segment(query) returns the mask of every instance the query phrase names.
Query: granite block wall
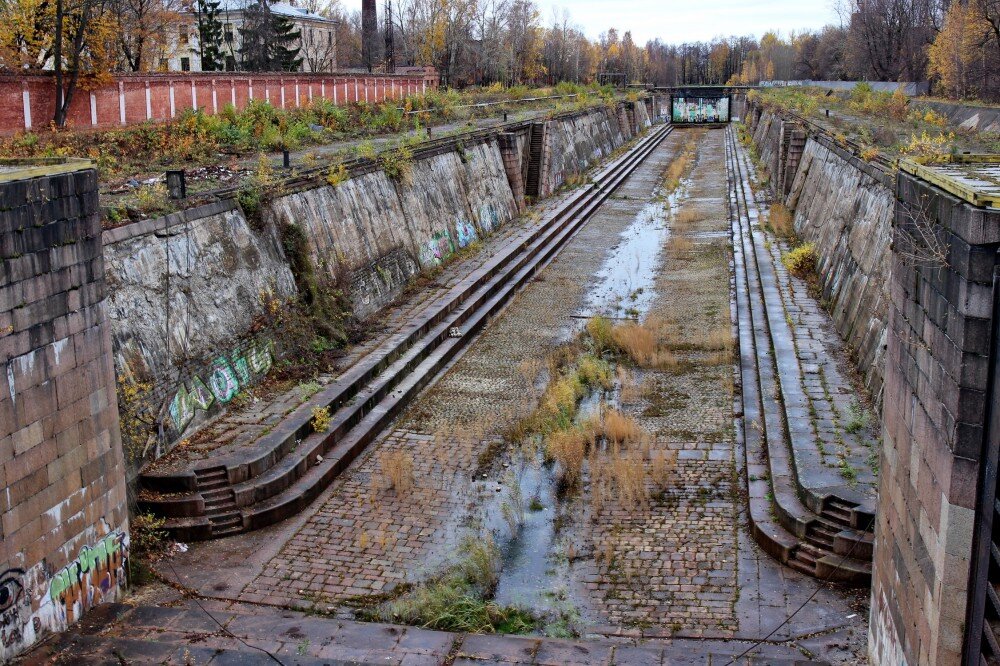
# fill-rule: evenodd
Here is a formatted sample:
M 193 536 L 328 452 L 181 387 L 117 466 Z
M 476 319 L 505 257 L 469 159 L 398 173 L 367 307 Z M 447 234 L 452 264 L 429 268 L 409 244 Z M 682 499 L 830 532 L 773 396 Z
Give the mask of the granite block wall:
M 65 162 L 40 166 L 0 166 L 0 362 L 4 363 L 0 396 L 0 482 L 5 487 L 0 503 L 0 661 L 20 653 L 49 632 L 63 630 L 91 606 L 117 597 L 125 584 L 125 563 L 128 553 L 128 521 L 99 218 L 96 171 L 87 164 Z
M 874 664 L 927 663 L 960 664 L 965 622 L 980 453 L 983 441 L 992 308 L 992 281 L 996 252 L 1000 244 L 1000 212 L 977 208 L 909 174 L 899 173 L 896 189 L 897 205 L 894 220 L 883 422 L 883 443 L 875 549 L 869 650 Z M 931 234 L 918 232 L 916 224 L 931 230 Z

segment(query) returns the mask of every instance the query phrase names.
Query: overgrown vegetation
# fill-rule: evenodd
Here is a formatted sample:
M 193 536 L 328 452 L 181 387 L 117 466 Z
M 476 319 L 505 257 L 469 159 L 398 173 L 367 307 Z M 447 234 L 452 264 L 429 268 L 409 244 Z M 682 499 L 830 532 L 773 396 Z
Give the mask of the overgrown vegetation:
M 302 107 L 283 109 L 262 100 L 251 100 L 245 109 L 238 110 L 230 104 L 214 115 L 200 110 L 184 109 L 173 121 L 162 123 L 147 122 L 119 129 L 91 131 L 26 132 L 0 139 L 0 153 L 8 157 L 50 157 L 83 156 L 95 160 L 103 180 L 168 168 L 217 162 L 234 156 L 290 150 L 342 140 L 417 129 L 430 122 L 450 119 L 469 112 L 459 107 L 486 101 L 513 100 L 552 94 L 553 89 L 503 88 L 461 91 L 433 90 L 398 101 L 375 104 L 336 105 L 330 100 L 317 98 Z M 580 87 L 573 92 L 594 92 L 598 89 Z
M 817 256 L 814 243 L 804 243 L 790 250 L 782 256 L 782 262 L 788 271 L 794 275 L 804 279 L 815 276 L 816 272 Z
M 146 584 L 153 579 L 153 575 L 150 564 L 165 554 L 169 543 L 169 535 L 164 528 L 166 521 L 149 513 L 133 513 L 130 519 L 128 568 L 129 572 L 129 583 L 134 586 Z
M 536 630 L 540 622 L 527 610 L 511 606 L 501 606 L 491 600 L 500 577 L 501 559 L 499 549 L 490 537 L 477 538 L 467 537 L 459 546 L 457 559 L 431 580 L 418 585 L 395 600 L 359 612 L 363 619 L 412 625 L 430 629 L 456 632 L 522 634 Z
M 918 99 L 910 99 L 899 89 L 892 93 L 876 91 L 868 83 L 860 83 L 849 92 L 832 93 L 818 88 L 795 86 L 750 91 L 747 98 L 773 110 L 790 111 L 822 123 L 843 146 L 853 148 L 861 158 L 871 161 L 883 158 L 906 157 L 922 162 L 943 162 L 962 151 L 983 152 L 1000 152 L 1000 135 L 959 128 L 947 128 L 948 119 Z

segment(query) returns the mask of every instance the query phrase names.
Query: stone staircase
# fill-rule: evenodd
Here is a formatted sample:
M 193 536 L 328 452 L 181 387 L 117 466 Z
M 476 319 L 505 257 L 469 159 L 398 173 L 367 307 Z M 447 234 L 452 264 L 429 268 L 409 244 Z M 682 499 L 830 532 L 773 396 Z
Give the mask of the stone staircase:
M 794 334 L 782 302 L 768 245 L 759 228 L 761 215 L 749 183 L 750 164 L 732 131 L 728 130 L 727 153 L 730 176 L 730 203 L 733 226 L 735 269 L 735 314 L 740 344 L 740 400 L 737 427 L 742 434 L 751 530 L 758 543 L 768 552 L 791 568 L 821 579 L 862 586 L 870 582 L 875 502 L 822 463 L 822 444 L 809 425 L 809 399 L 802 388 L 802 373 L 795 351 Z
M 541 168 L 544 148 L 545 128 L 545 123 L 532 123 L 530 128 L 529 145 L 529 156 L 525 192 L 526 196 L 536 198 L 540 197 L 542 177 Z

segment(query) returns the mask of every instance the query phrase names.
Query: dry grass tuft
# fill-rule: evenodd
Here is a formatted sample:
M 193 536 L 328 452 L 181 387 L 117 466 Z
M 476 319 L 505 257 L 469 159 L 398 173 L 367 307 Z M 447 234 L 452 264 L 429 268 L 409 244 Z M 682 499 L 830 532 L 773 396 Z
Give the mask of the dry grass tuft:
M 619 401 L 624 404 L 636 403 L 641 397 L 641 392 L 634 372 L 622 366 L 616 367 L 616 382 L 620 389 L 619 394 Z
M 684 208 L 674 216 L 674 228 L 679 231 L 689 229 L 699 222 L 705 219 L 701 212 L 693 208 Z
M 715 352 L 711 360 L 712 363 L 719 365 L 732 364 L 735 359 L 735 344 L 730 326 L 721 326 L 708 333 L 703 345 L 706 349 Z
M 414 487 L 414 480 L 413 460 L 409 453 L 401 450 L 383 452 L 379 458 L 380 486 L 386 490 L 393 489 L 399 494 L 404 494 Z
M 617 326 L 612 329 L 611 337 L 615 347 L 623 352 L 638 365 L 648 367 L 656 356 L 658 348 L 656 336 L 651 328 L 640 324 L 629 323 Z
M 643 432 L 637 421 L 630 416 L 623 414 L 619 410 L 608 409 L 601 420 L 601 432 L 610 443 L 626 443 L 639 441 Z
M 676 476 L 677 460 L 678 455 L 677 451 L 656 451 L 651 453 L 649 470 L 651 479 L 653 483 L 662 489 L 666 489 L 673 485 Z
M 771 205 L 767 219 L 766 226 L 775 234 L 781 237 L 788 238 L 795 238 L 794 222 L 794 218 L 790 210 L 784 205 L 780 203 L 776 203 Z
M 672 234 L 668 242 L 668 251 L 672 254 L 677 255 L 690 252 L 694 247 L 694 243 L 688 237 L 675 234 Z
M 626 509 L 633 509 L 646 504 L 649 497 L 649 489 L 646 482 L 646 470 L 645 461 L 642 456 L 636 453 L 624 453 L 614 447 L 607 458 L 598 465 L 596 475 L 592 470 L 594 494 L 600 498 L 599 505 L 603 506 L 605 502 L 614 501 Z
M 588 445 L 591 440 L 590 435 L 583 429 L 576 428 L 554 433 L 547 438 L 546 445 L 546 453 L 548 457 L 556 462 L 558 466 L 559 483 L 567 487 L 575 487 L 580 482 Z

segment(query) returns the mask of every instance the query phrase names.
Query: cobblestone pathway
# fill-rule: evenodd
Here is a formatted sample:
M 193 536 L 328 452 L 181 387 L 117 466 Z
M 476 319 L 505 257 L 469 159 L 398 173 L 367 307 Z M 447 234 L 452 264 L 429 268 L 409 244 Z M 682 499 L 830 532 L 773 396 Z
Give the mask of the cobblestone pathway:
M 734 484 L 732 414 L 732 364 L 726 348 L 730 343 L 729 289 L 726 184 L 722 145 L 714 135 L 695 130 L 684 138 L 698 147 L 693 166 L 678 192 L 677 204 L 669 221 L 670 237 L 655 284 L 656 295 L 646 319 L 660 319 L 670 330 L 670 347 L 678 362 L 669 372 L 634 370 L 638 392 L 621 406 L 657 438 L 652 450 L 676 452 L 678 468 L 671 488 L 637 510 L 610 504 L 584 522 L 580 529 L 600 557 L 584 564 L 582 574 L 593 602 L 612 625 L 665 627 L 691 635 L 729 635 L 738 628 L 733 608 L 736 598 L 736 536 L 739 501 Z

